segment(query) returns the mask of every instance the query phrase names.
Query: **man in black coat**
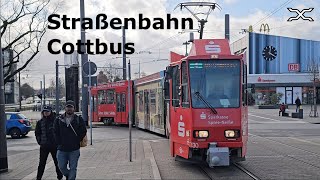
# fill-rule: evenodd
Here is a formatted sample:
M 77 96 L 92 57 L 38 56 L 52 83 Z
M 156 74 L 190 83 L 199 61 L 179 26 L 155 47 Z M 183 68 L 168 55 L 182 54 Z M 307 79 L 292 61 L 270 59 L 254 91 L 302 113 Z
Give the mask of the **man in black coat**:
M 52 108 L 48 106 L 44 106 L 42 112 L 42 119 L 37 122 L 35 130 L 35 134 L 37 142 L 40 146 L 40 157 L 37 175 L 37 180 L 41 179 L 45 170 L 46 162 L 49 154 L 50 152 L 56 167 L 57 178 L 62 180 L 63 176 L 58 166 L 57 157 L 56 159 L 57 149 L 57 144 L 54 137 L 54 130 L 53 128 L 55 117 L 52 111 Z
M 301 102 L 298 96 L 295 101 L 296 107 L 296 112 L 298 112 L 301 105 Z
M 75 108 L 75 103 L 70 100 L 66 102 L 65 113 L 57 118 L 54 124 L 54 131 L 58 146 L 58 150 L 57 154 L 58 164 L 61 171 L 66 177 L 68 179 L 74 179 L 76 178 L 78 162 L 80 155 L 80 143 L 85 136 L 87 131 L 83 118 L 74 114 Z M 68 163 L 70 169 L 68 169 Z

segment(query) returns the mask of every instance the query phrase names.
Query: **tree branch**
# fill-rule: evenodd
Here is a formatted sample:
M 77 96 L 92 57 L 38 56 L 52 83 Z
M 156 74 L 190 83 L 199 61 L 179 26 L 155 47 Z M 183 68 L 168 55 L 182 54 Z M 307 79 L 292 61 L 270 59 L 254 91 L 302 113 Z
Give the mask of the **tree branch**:
M 41 41 L 46 31 L 45 29 L 41 34 L 37 42 L 37 45 L 36 50 L 32 55 L 26 62 L 23 66 L 19 68 L 15 71 L 9 75 L 5 77 L 5 78 L 4 82 L 7 83 L 11 77 L 12 78 L 15 75 L 22 70 L 27 67 L 27 66 L 34 58 L 39 52 L 39 49 Z

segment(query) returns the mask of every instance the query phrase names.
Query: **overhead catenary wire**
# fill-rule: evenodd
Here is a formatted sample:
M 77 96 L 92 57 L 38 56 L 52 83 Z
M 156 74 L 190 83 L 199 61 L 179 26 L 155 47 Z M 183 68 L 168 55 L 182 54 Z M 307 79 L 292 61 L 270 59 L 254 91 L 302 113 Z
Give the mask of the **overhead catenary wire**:
M 143 49 L 140 51 L 139 52 L 147 51 L 148 50 L 153 49 L 153 48 L 165 43 L 172 39 L 173 39 L 181 35 L 182 34 L 184 33 L 177 33 L 179 34 L 175 34 L 166 39 L 163 40 L 148 47 Z
M 258 24 L 264 21 L 276 13 L 280 10 L 285 6 L 291 3 L 293 0 L 287 0 L 287 1 L 280 5 L 281 6 L 277 8 L 270 13 L 266 16 L 261 19 L 255 23 L 252 27 L 254 27 L 258 25 L 260 25 Z

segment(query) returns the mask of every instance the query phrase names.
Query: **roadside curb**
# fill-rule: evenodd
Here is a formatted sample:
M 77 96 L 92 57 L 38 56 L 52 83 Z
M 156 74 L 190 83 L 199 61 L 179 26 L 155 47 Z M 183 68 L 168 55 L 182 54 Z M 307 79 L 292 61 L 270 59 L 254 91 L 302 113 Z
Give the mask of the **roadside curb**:
M 160 172 L 156 163 L 152 149 L 149 141 L 145 140 L 143 140 L 143 145 L 145 154 L 145 158 L 149 158 L 150 159 L 153 172 L 153 175 L 154 179 L 161 180 Z

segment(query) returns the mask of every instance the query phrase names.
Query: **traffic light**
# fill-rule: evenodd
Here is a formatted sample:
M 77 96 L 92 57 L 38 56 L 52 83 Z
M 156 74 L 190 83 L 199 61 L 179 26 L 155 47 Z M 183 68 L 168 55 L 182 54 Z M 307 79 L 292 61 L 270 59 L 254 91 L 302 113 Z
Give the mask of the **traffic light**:
M 38 94 L 38 96 L 37 94 L 38 98 L 42 99 L 42 94 Z

